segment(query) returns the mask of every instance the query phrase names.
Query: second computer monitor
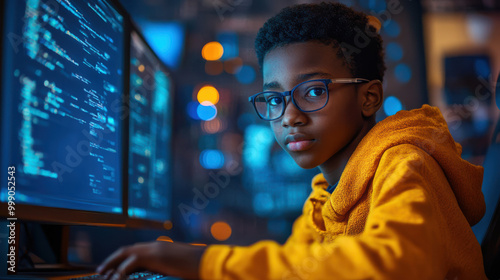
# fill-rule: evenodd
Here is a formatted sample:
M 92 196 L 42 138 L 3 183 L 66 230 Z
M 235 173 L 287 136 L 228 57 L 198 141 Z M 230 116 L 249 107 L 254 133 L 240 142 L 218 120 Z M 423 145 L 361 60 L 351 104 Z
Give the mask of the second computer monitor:
M 171 141 L 172 119 L 172 90 L 171 79 L 168 72 L 162 63 L 149 47 L 145 41 L 137 32 L 133 31 L 131 34 L 130 89 L 129 149 L 129 188 L 128 215 L 132 218 L 153 221 L 163 222 L 171 218 Z

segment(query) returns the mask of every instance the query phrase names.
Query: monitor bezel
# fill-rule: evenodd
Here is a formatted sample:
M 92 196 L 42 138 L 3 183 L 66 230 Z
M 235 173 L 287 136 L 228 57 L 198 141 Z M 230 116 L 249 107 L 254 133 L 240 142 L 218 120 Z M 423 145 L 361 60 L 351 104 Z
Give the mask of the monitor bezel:
M 170 77 L 170 84 L 169 93 L 171 93 L 171 99 L 169 107 L 167 110 L 171 113 L 172 127 L 173 131 L 173 105 L 175 96 L 174 92 L 175 86 L 172 76 L 172 70 L 161 60 L 145 38 L 137 24 L 130 18 L 130 29 L 128 35 L 129 39 L 128 52 L 129 59 L 128 64 L 129 70 L 128 74 L 130 77 L 130 67 L 132 35 L 134 33 L 142 40 L 145 46 L 154 56 L 158 60 L 160 68 L 163 71 Z M 171 221 L 173 209 L 172 204 L 170 203 L 170 216 L 166 221 L 161 221 L 143 218 L 132 217 L 128 216 L 128 206 L 127 209 L 127 213 L 126 226 L 130 228 L 168 229 L 163 225 L 167 221 Z M 173 186 L 173 181 L 172 177 L 173 173 L 172 168 L 172 164 L 171 167 L 167 172 L 168 172 L 167 176 L 171 184 L 169 186 Z M 169 198 L 171 203 L 173 201 L 173 188 L 171 187 Z M 171 140 L 168 148 L 173 152 L 173 140 Z M 168 159 L 171 163 L 173 160 L 173 154 L 170 152 L 170 159 Z M 127 204 L 128 202 L 128 182 L 129 178 L 127 176 Z M 130 123 L 128 123 L 127 129 L 129 132 Z M 130 96 L 130 87 L 129 89 L 129 98 Z M 128 159 L 128 152 L 127 157 Z
M 128 115 L 121 119 L 122 126 L 121 137 L 122 142 L 121 153 L 122 162 L 121 166 L 122 170 L 121 180 L 122 196 L 122 213 L 112 213 L 100 212 L 34 205 L 24 204 L 16 204 L 15 216 L 18 222 L 28 221 L 33 222 L 39 222 L 51 224 L 72 225 L 106 226 L 109 227 L 126 227 L 128 195 L 128 176 L 127 172 L 128 164 Z M 129 79 L 127 75 L 129 69 L 130 23 L 130 16 L 123 6 L 116 0 L 105 0 L 110 4 L 123 16 L 123 38 L 124 50 L 122 56 L 122 62 L 124 66 L 123 89 L 123 101 L 126 106 L 129 95 Z M 0 21 L 0 33 L 5 35 L 4 24 L 5 16 L 3 15 L 7 12 L 6 5 L 6 1 L 0 0 L 0 5 L 2 17 Z M 7 217 L 8 202 L 0 202 L 0 217 Z M 3 65 L 3 47 L 6 42 L 6 36 L 0 37 L 0 65 Z M 3 67 L 0 67 L 0 83 L 3 79 Z M 2 108 L 3 98 L 0 98 L 0 108 Z M 1 136 L 0 138 L 0 144 L 2 144 Z M 126 109 L 128 107 L 121 107 Z

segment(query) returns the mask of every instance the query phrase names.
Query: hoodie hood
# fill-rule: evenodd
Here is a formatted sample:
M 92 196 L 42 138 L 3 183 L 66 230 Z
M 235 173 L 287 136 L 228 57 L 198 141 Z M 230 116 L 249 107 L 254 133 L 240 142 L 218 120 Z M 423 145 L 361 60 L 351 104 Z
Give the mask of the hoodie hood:
M 471 226 L 480 221 L 485 211 L 485 203 L 481 189 L 483 173 L 483 168 L 465 161 L 461 157 L 462 147 L 453 140 L 446 123 L 438 108 L 425 105 L 421 108 L 409 111 L 401 111 L 376 124 L 365 136 L 349 159 L 337 187 L 330 198 L 330 202 L 336 201 L 335 205 L 331 205 L 338 219 L 342 219 L 350 209 L 354 206 L 364 193 L 374 175 L 383 154 L 386 150 L 397 145 L 408 144 L 414 145 L 425 151 L 436 160 L 443 170 L 454 193 L 460 208 Z M 328 185 L 322 176 L 313 179 L 313 184 L 324 189 Z M 360 175 L 359 170 L 367 170 Z

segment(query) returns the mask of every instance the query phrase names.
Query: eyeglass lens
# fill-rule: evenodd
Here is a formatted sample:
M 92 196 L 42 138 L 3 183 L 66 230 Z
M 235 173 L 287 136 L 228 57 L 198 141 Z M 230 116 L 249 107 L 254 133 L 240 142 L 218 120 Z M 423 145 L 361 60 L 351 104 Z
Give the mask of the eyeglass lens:
M 325 106 L 328 99 L 327 88 L 324 81 L 309 81 L 304 83 L 303 83 L 296 87 L 293 92 L 293 98 L 296 105 L 301 111 L 308 112 L 317 110 Z M 281 116 L 285 109 L 285 97 L 276 92 L 264 92 L 255 97 L 255 107 L 259 115 L 264 119 L 271 120 Z

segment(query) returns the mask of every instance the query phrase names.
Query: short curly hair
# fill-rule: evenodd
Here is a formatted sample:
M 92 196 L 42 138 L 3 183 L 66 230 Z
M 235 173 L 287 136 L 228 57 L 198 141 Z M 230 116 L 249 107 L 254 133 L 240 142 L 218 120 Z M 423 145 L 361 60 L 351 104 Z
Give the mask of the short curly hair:
M 368 24 L 368 16 L 364 13 L 356 11 L 342 4 L 323 2 L 319 4 L 300 4 L 284 8 L 276 15 L 271 18 L 260 28 L 255 41 L 255 49 L 260 67 L 262 66 L 265 55 L 270 51 L 276 48 L 299 42 L 317 41 L 333 47 L 337 52 L 337 56 L 343 59 L 354 77 L 382 81 L 386 68 L 384 60 L 383 42 L 375 27 Z

